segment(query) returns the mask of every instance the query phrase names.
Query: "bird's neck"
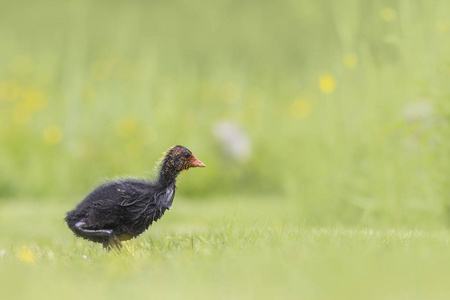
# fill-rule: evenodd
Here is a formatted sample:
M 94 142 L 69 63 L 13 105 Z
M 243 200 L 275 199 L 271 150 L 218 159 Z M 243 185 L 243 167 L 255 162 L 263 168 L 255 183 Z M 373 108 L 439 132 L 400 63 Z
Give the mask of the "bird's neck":
M 158 181 L 159 184 L 164 187 L 167 187 L 171 185 L 175 185 L 177 176 L 178 176 L 179 172 L 175 170 L 173 166 L 168 162 L 167 161 L 163 161 L 159 174 Z

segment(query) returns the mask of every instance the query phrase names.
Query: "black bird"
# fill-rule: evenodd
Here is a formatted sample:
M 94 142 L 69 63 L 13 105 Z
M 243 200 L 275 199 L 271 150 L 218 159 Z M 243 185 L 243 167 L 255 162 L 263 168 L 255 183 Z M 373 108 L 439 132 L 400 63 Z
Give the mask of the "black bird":
M 155 221 L 161 218 L 165 211 L 171 207 L 176 189 L 175 183 L 179 173 L 192 167 L 206 167 L 188 149 L 182 146 L 173 146 L 165 155 L 161 164 L 158 178 L 154 181 L 135 179 L 123 179 L 103 184 L 94 190 L 73 210 L 67 213 L 65 220 L 75 235 L 94 242 L 102 243 L 105 250 L 114 247 L 120 248 L 122 241 L 136 237 L 147 229 Z

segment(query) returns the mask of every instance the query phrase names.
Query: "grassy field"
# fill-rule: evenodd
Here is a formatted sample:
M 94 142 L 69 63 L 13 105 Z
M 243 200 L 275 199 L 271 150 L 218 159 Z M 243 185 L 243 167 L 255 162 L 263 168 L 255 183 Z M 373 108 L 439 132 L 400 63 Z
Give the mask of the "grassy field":
M 284 209 L 274 207 L 273 202 L 281 199 L 231 199 L 228 204 L 222 199 L 200 203 L 189 203 L 188 199 L 178 199 L 173 210 L 138 239 L 127 242 L 120 253 L 103 251 L 101 245 L 74 239 L 60 219 L 69 206 L 27 203 L 19 206 L 12 201 L 1 205 L 0 270 L 0 284 L 3 299 L 141 299 L 152 298 L 175 299 L 431 299 L 448 299 L 450 292 L 447 279 L 450 274 L 449 234 L 446 230 L 368 229 L 305 226 L 296 216 L 295 212 L 286 213 Z
M 0 14 L 0 299 L 202 299 L 450 299 L 449 277 L 450 161 L 450 2 L 445 0 L 377 1 L 353 0 L 333 1 L 185 0 L 163 1 L 19 0 L 1 4 Z M 121 253 L 105 253 L 100 246 L 76 239 L 61 220 L 96 185 L 116 176 L 155 177 L 154 166 L 164 151 L 176 143 L 186 146 L 208 167 L 181 175 L 173 210 L 138 239 L 128 242 Z

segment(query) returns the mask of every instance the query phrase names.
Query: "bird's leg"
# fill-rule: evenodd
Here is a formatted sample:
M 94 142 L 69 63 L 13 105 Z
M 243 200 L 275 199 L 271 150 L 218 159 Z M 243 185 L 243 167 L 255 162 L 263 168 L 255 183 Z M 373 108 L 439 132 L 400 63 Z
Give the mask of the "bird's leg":
M 103 242 L 103 247 L 104 249 L 109 251 L 114 248 L 115 248 L 118 250 L 120 250 L 122 246 L 120 241 L 114 233 L 114 236 L 109 238 L 107 241 Z
M 99 230 L 87 229 L 85 227 L 85 222 L 79 221 L 81 222 L 76 223 L 74 227 L 74 232 L 81 237 L 91 240 L 94 238 L 100 238 L 104 239 L 103 246 L 104 248 L 109 250 L 113 247 L 120 249 L 121 245 L 120 241 L 117 237 L 113 230 L 109 229 L 97 229 Z

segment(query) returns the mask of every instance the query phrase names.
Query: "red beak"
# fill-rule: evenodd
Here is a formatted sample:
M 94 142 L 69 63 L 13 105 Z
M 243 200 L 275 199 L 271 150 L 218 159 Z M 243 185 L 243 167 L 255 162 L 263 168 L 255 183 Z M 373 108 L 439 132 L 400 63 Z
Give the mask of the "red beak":
M 205 167 L 205 164 L 203 163 L 194 156 L 191 153 L 191 167 Z

